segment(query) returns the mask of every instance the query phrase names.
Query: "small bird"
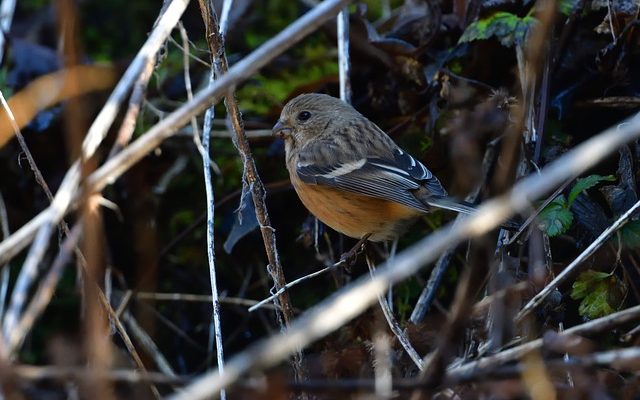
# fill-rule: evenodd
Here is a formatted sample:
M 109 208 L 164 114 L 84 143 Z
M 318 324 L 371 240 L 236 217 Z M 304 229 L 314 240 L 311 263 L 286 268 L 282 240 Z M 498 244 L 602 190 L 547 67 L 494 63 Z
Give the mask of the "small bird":
M 397 239 L 415 219 L 435 207 L 463 213 L 472 213 L 476 209 L 449 197 L 438 179 L 419 161 L 403 150 L 382 130 L 350 105 L 337 98 L 322 94 L 303 94 L 289 101 L 283 109 L 279 119 L 273 128 L 273 134 L 283 139 L 285 143 L 286 163 L 291 182 L 301 201 L 310 212 L 329 227 L 352 238 L 361 239 L 368 235 L 368 240 L 378 242 Z

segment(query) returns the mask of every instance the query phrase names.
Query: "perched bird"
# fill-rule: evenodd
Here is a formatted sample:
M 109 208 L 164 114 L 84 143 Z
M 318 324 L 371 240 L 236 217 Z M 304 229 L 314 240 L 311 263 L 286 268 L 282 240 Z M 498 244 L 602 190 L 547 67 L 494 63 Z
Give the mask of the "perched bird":
M 474 208 L 450 198 L 438 179 L 419 161 L 403 150 L 381 129 L 348 104 L 337 98 L 322 94 L 303 94 L 289 101 L 283 109 L 279 119 L 273 128 L 273 133 L 285 141 L 286 164 L 293 186 L 302 202 L 309 211 L 329 227 L 352 238 L 360 239 L 369 234 L 368 240 L 379 242 L 396 239 L 414 219 L 436 207 L 466 213 L 474 212 Z

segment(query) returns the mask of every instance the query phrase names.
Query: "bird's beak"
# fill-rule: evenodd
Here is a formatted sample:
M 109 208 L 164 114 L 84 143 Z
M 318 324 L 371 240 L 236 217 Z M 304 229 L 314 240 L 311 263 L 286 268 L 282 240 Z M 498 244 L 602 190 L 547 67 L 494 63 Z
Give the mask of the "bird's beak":
M 283 139 L 286 137 L 290 136 L 292 132 L 292 129 L 286 126 L 285 125 L 281 120 L 278 120 L 277 122 L 272 129 L 272 131 L 273 135 Z

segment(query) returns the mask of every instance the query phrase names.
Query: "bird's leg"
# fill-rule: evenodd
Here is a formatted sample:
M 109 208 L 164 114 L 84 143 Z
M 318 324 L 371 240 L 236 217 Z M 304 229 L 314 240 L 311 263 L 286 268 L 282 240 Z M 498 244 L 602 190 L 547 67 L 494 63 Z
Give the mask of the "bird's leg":
M 371 235 L 371 233 L 368 233 L 361 238 L 349 251 L 341 255 L 340 260 L 341 263 L 346 263 L 345 268 L 349 268 L 350 266 L 354 264 L 357 259 L 357 257 L 363 250 L 368 239 Z

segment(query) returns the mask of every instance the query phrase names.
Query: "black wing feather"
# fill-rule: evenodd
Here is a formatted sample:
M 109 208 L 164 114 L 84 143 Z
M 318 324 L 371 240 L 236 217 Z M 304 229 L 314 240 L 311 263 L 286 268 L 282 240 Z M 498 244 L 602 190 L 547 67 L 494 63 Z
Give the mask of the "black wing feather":
M 304 183 L 325 185 L 369 196 L 393 201 L 425 212 L 429 210 L 429 206 L 414 196 L 414 192 L 421 187 L 426 188 L 430 196 L 437 197 L 445 197 L 447 193 L 437 179 L 424 165 L 400 149 L 395 149 L 394 154 L 394 160 L 387 157 L 371 157 L 346 163 L 336 161 L 334 165 L 320 165 L 306 162 L 297 166 L 297 174 Z M 353 166 L 353 168 L 344 169 L 345 165 Z

